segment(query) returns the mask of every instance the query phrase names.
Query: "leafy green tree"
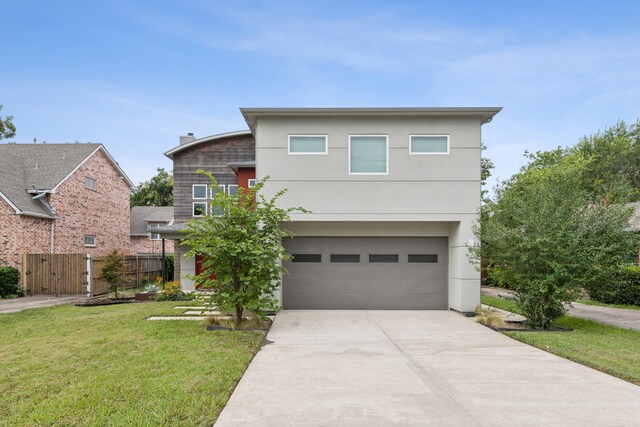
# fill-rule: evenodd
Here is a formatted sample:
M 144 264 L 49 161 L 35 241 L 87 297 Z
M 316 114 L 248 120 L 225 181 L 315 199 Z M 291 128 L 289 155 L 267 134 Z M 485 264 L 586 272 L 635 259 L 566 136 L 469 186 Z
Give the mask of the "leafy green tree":
M 516 292 L 516 300 L 532 327 L 549 328 L 553 320 L 564 314 L 566 305 L 577 298 L 581 289 L 596 286 L 599 282 L 607 280 L 624 265 L 633 260 L 637 237 L 626 229 L 631 212 L 620 205 L 607 206 L 599 203 L 590 191 L 584 187 L 582 179 L 591 166 L 590 161 L 575 155 L 567 161 L 549 162 L 543 167 L 527 169 L 497 188 L 496 201 L 485 206 L 485 218 L 481 228 L 476 226 L 475 233 L 482 243 L 478 248 L 470 248 L 477 264 L 482 256 L 491 267 L 488 272 L 490 280 L 500 283 L 509 283 Z
M 16 129 L 13 123 L 13 116 L 7 116 L 4 118 L 0 115 L 0 140 L 5 139 L 14 138 L 16 131 Z M 0 105 L 0 113 L 3 107 L 4 106 Z
M 101 271 L 102 278 L 108 283 L 110 292 L 115 292 L 115 298 L 118 299 L 118 293 L 122 288 L 126 280 L 126 268 L 123 255 L 116 248 L 107 255 L 105 263 Z
M 281 282 L 281 276 L 285 271 L 280 262 L 289 258 L 281 243 L 281 238 L 291 236 L 280 224 L 290 220 L 289 214 L 293 212 L 306 212 L 301 208 L 279 208 L 275 203 L 287 190 L 282 190 L 268 200 L 259 193 L 268 178 L 265 178 L 249 189 L 242 189 L 235 195 L 227 195 L 219 191 L 209 203 L 209 213 L 202 218 L 192 220 L 187 223 L 187 238 L 184 242 L 192 248 L 185 256 L 194 257 L 199 254 L 203 256 L 202 273 L 192 278 L 206 287 L 210 287 L 215 289 L 211 296 L 213 304 L 221 310 L 234 313 L 235 321 L 238 325 L 242 322 L 247 310 L 256 313 L 259 317 L 264 318 L 268 310 L 276 309 L 278 304 L 274 294 Z M 210 188 L 217 189 L 218 185 L 215 179 L 210 173 L 201 170 L 197 172 L 208 176 L 211 181 Z
M 155 176 L 150 179 L 139 184 L 133 191 L 130 198 L 130 206 L 173 206 L 173 177 L 163 168 L 157 168 L 157 172 Z
M 488 178 L 491 176 L 491 170 L 495 167 L 493 162 L 489 158 L 482 156 L 481 159 L 481 196 L 484 202 L 489 191 L 485 189 Z M 481 143 L 481 150 L 486 150 L 487 146 Z

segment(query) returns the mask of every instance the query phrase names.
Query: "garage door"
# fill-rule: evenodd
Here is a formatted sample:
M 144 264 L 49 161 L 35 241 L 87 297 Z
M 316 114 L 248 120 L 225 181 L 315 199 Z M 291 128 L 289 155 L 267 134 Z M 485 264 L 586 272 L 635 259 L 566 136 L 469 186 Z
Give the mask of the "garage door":
M 289 309 L 448 309 L 447 284 L 447 238 L 365 237 L 299 237 L 285 239 L 283 243 L 286 250 L 294 258 L 284 263 L 288 272 L 283 279 L 283 307 Z

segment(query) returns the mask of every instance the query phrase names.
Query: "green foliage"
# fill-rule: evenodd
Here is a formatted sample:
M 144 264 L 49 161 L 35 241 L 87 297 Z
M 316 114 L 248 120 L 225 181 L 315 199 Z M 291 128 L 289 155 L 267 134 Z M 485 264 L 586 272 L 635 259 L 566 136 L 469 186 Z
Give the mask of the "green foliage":
M 20 273 L 18 269 L 14 267 L 8 266 L 0 267 L 0 298 L 13 298 L 20 297 L 24 295 L 23 289 L 19 287 L 19 283 Z
M 488 192 L 484 188 L 486 185 L 488 179 L 491 175 L 491 170 L 495 167 L 493 163 L 490 159 L 485 157 L 481 157 L 481 189 L 481 195 L 484 201 Z M 485 150 L 487 147 L 483 144 L 481 144 L 481 150 Z
M 183 291 L 180 283 L 176 281 L 170 281 L 165 283 L 163 288 L 163 292 L 156 296 L 156 301 L 186 301 L 194 299 L 192 294 L 187 294 Z
M 13 123 L 13 116 L 7 116 L 3 119 L 0 115 L 0 140 L 5 139 L 14 138 L 16 131 L 16 129 Z M 0 113 L 3 107 L 4 106 L 0 105 Z
M 149 180 L 141 183 L 133 190 L 130 199 L 130 206 L 173 206 L 173 177 L 163 168 L 157 168 L 157 174 Z
M 105 263 L 101 271 L 102 278 L 109 284 L 109 292 L 115 292 L 115 298 L 118 299 L 118 293 L 123 287 L 126 280 L 126 269 L 123 255 L 116 249 L 115 249 L 107 255 Z
M 640 306 L 640 267 L 636 266 L 628 266 L 623 268 L 618 272 L 610 277 L 609 279 L 588 288 L 589 295 L 592 299 L 603 303 L 612 304 L 620 304 Z
M 211 295 L 211 303 L 221 310 L 235 313 L 236 323 L 242 323 L 245 310 L 253 312 L 262 318 L 266 317 L 266 312 L 277 308 L 277 301 L 273 295 L 280 284 L 281 276 L 284 270 L 280 262 L 289 258 L 281 244 L 281 239 L 290 235 L 280 225 L 289 220 L 289 213 L 296 211 L 305 212 L 300 208 L 283 209 L 276 206 L 276 201 L 286 190 L 281 191 L 268 200 L 258 192 L 264 187 L 267 177 L 249 189 L 241 189 L 237 195 L 227 195 L 219 191 L 210 202 L 209 214 L 200 220 L 194 219 L 187 224 L 188 239 L 184 242 L 192 248 L 186 255 L 193 258 L 198 254 L 203 255 L 202 274 L 192 278 L 204 287 L 216 289 Z M 219 188 L 216 180 L 209 172 L 197 171 L 208 176 L 211 181 L 211 188 Z
M 499 283 L 508 283 L 516 292 L 516 301 L 532 327 L 549 328 L 552 321 L 565 313 L 565 304 L 577 299 L 580 289 L 592 287 L 614 274 L 623 265 L 631 261 L 637 243 L 636 236 L 626 230 L 628 218 L 631 212 L 621 206 L 605 206 L 597 203 L 593 195 L 582 184 L 582 178 L 591 166 L 590 161 L 577 157 L 558 162 L 538 156 L 544 167 L 530 167 L 496 189 L 496 201 L 484 205 L 482 229 L 475 227 L 476 236 L 482 241 L 481 247 L 471 248 L 473 258 L 478 262 L 483 256 L 489 266 L 488 273 L 491 279 Z

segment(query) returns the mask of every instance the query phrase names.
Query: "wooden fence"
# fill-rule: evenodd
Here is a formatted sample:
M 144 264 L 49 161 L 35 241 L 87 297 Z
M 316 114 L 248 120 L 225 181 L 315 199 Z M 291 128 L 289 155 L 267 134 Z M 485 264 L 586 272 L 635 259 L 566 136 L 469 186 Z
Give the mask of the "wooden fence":
M 108 293 L 108 284 L 101 278 L 101 271 L 107 257 L 95 257 L 85 254 L 24 254 L 22 266 L 22 284 L 28 295 L 86 294 L 92 296 Z M 125 288 L 129 289 L 140 287 L 147 278 L 151 279 L 162 274 L 162 257 L 156 253 L 148 255 L 133 255 L 124 257 L 126 268 L 126 279 Z

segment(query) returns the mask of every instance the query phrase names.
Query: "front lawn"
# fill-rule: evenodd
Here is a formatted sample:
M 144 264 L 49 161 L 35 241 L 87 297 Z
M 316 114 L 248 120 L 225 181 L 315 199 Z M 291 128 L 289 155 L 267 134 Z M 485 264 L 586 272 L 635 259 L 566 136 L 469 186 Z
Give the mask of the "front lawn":
M 640 331 L 619 328 L 569 316 L 565 316 L 557 320 L 554 325 L 566 328 L 573 328 L 572 332 L 507 332 L 506 335 L 523 342 L 555 354 L 636 384 L 640 385 L 640 365 L 638 358 L 640 351 Z M 482 296 L 482 303 L 506 310 L 516 312 L 515 302 L 488 296 Z
M 264 334 L 252 332 L 209 332 L 196 321 L 146 321 L 147 317 L 154 315 L 175 315 L 180 312 L 171 307 L 178 305 L 190 305 L 183 302 L 166 302 L 94 307 L 59 306 L 16 313 L 0 315 L 0 425 L 212 425 L 259 346 Z

